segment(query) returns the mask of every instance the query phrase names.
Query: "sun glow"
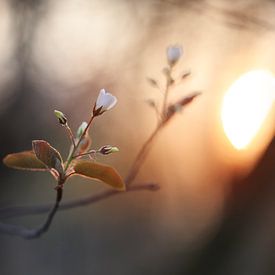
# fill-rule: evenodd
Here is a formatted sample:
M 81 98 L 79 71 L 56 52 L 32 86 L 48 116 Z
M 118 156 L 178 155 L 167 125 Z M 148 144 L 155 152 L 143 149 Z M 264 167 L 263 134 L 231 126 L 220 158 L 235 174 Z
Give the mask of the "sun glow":
M 251 142 L 260 130 L 272 108 L 275 97 L 275 80 L 271 72 L 263 70 L 255 70 L 246 73 L 233 83 L 226 93 L 223 100 L 221 114 L 221 118 L 224 130 L 226 135 L 234 147 L 238 149 L 245 149 Z

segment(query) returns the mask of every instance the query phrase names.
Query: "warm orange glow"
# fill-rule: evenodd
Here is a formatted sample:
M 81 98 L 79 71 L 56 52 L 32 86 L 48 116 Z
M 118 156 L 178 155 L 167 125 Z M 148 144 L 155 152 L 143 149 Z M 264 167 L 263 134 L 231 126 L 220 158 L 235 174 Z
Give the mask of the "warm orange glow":
M 221 117 L 224 130 L 228 138 L 235 148 L 239 149 L 243 149 L 247 147 L 260 130 L 268 115 L 271 110 L 275 96 L 275 80 L 273 76 L 269 71 L 259 70 L 254 70 L 242 75 L 239 79 L 235 81 L 225 94 L 222 105 Z

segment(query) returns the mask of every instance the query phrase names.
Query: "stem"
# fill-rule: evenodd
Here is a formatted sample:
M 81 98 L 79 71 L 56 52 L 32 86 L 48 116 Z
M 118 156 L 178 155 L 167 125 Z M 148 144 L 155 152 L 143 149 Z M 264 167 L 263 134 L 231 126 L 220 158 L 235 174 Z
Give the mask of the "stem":
M 73 149 L 69 154 L 68 158 L 67 159 L 66 165 L 64 171 L 65 169 L 65 173 L 66 172 L 70 164 L 74 157 L 74 155 L 78 148 L 82 140 L 85 136 L 95 116 L 93 115 L 87 125 L 79 139 L 77 143 Z
M 151 191 L 155 191 L 159 189 L 159 185 L 152 183 L 146 183 L 138 186 L 130 187 L 126 192 L 122 192 L 115 190 L 108 190 L 95 195 L 75 200 L 70 201 L 61 205 L 60 206 L 60 202 L 62 197 L 62 190 L 61 188 L 57 190 L 57 197 L 56 202 L 54 206 L 50 212 L 45 223 L 40 227 L 36 229 L 28 229 L 24 227 L 10 224 L 0 223 L 0 232 L 10 235 L 14 235 L 22 237 L 26 239 L 31 239 L 39 237 L 48 230 L 55 214 L 58 209 L 65 210 L 87 205 L 98 202 L 113 196 L 121 194 L 121 195 L 126 194 L 131 191 L 133 192 L 146 190 Z M 36 206 L 16 207 L 12 207 L 9 209 L 4 209 L 4 213 L 1 218 L 9 218 L 19 216 L 24 216 L 28 215 L 41 214 L 49 211 L 50 205 L 46 205 Z
M 169 89 L 169 85 L 167 84 L 164 94 L 164 98 L 163 102 L 162 113 L 161 111 L 163 118 L 164 119 L 166 115 L 167 106 L 167 102 Z
M 94 153 L 94 154 L 98 152 L 97 150 L 91 150 L 91 151 L 84 153 L 73 156 L 73 158 L 76 158 L 82 156 L 88 155 Z
M 161 112 L 162 117 L 160 122 L 153 133 L 152 133 L 148 139 L 143 145 L 140 150 L 135 159 L 125 180 L 126 185 L 128 185 L 128 186 L 133 182 L 137 175 L 139 171 L 142 164 L 146 158 L 148 153 L 151 148 L 153 142 L 161 129 L 170 119 L 167 118 L 167 104 L 169 91 L 172 83 L 172 78 L 171 76 L 172 70 L 171 66 L 166 76 L 166 86 L 164 91 L 163 106 Z M 157 113 L 158 115 L 158 111 L 157 109 Z
M 71 141 L 74 148 L 76 147 L 76 146 L 73 134 L 71 128 L 67 125 L 69 124 L 65 124 L 65 127 L 68 133 L 68 135 Z
M 55 204 L 54 205 L 50 211 L 47 217 L 47 218 L 43 224 L 37 228 L 33 229 L 29 229 L 24 227 L 14 225 L 6 224 L 2 224 L 1 222 L 0 226 L 1 232 L 11 235 L 17 235 L 22 237 L 26 239 L 32 239 L 40 237 L 42 235 L 47 232 L 59 207 L 62 197 L 63 191 L 62 186 L 64 182 L 63 181 L 59 181 L 56 191 L 57 191 Z
M 167 104 L 168 96 L 171 84 L 171 79 L 172 81 L 171 74 L 171 68 L 170 68 L 166 77 L 166 86 L 164 91 L 164 95 L 162 111 L 161 112 L 164 120 L 165 120 L 167 112 Z
M 145 143 L 144 143 L 136 157 L 131 167 L 125 180 L 125 184 L 128 186 L 133 182 L 137 175 L 140 169 L 140 168 L 144 161 L 152 145 L 152 144 L 156 137 L 159 132 L 164 125 L 164 123 L 160 123 L 154 131 L 149 137 Z
M 127 192 L 123 192 L 112 189 L 102 191 L 97 194 L 93 194 L 88 196 L 65 202 L 60 203 L 59 211 L 67 210 L 88 205 L 99 202 L 115 195 L 125 195 L 129 192 L 148 191 L 155 191 L 160 188 L 158 184 L 149 182 L 150 183 L 144 183 L 134 186 L 130 186 L 127 188 Z M 43 205 L 29 206 L 13 206 L 0 209 L 0 219 L 6 219 L 31 215 L 37 215 L 41 214 L 46 213 L 51 210 L 52 204 L 41 204 Z M 0 232 L 4 232 L 3 227 L 6 226 L 6 227 L 11 225 L 0 223 Z

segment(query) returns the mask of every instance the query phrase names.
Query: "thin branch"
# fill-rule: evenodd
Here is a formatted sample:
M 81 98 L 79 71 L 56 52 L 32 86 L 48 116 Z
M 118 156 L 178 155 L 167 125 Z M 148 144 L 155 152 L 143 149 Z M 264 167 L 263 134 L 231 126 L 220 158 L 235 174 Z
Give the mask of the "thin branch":
M 58 188 L 57 191 L 56 201 L 54 205 L 48 215 L 46 220 L 42 225 L 37 228 L 33 229 L 29 229 L 22 226 L 19 226 L 10 224 L 0 223 L 0 232 L 5 234 L 12 235 L 20 236 L 26 239 L 32 239 L 40 237 L 42 235 L 47 232 L 59 207 L 60 202 L 62 198 L 62 192 L 63 192 L 62 188 Z M 47 209 L 48 213 L 49 209 Z
M 166 118 L 167 110 L 168 98 L 169 92 L 172 86 L 174 81 L 173 80 L 172 75 L 171 77 L 172 72 L 172 68 L 170 65 L 168 69 L 167 67 L 166 76 L 166 84 L 164 92 L 163 104 L 161 112 L 163 120 L 167 119 Z
M 155 130 L 150 136 L 145 143 L 144 143 L 136 157 L 131 167 L 125 180 L 125 183 L 128 187 L 133 182 L 137 175 L 147 155 L 151 148 L 153 142 L 158 134 L 160 130 L 164 125 L 163 123 L 160 123 Z
M 154 191 L 159 189 L 159 185 L 155 183 L 145 183 L 135 186 L 131 186 L 127 187 L 127 191 L 125 192 L 118 191 L 113 189 L 104 191 L 99 193 L 95 195 L 94 194 L 90 196 L 66 202 L 60 203 L 59 211 L 64 210 L 72 209 L 74 208 L 81 207 L 95 203 L 116 195 L 121 195 L 126 194 L 130 192 L 145 191 Z M 45 205 L 31 206 L 15 206 L 7 207 L 0 209 L 0 215 L 1 219 L 6 219 L 10 218 L 26 216 L 31 215 L 37 215 L 47 213 L 51 208 L 53 204 L 43 204 Z M 2 228 L 5 228 L 0 223 L 0 232 L 3 232 Z
M 67 131 L 69 137 L 74 148 L 76 147 L 76 146 L 73 134 L 71 128 L 67 125 L 69 124 L 65 124 L 65 127 Z
M 99 151 L 95 150 L 92 150 L 90 151 L 76 155 L 75 155 L 72 157 L 73 159 L 84 156 L 97 153 Z
M 64 171 L 65 169 L 65 173 L 66 172 L 70 164 L 73 159 L 74 155 L 76 152 L 82 140 L 85 136 L 92 122 L 95 117 L 94 114 L 90 119 L 86 127 L 80 137 L 77 143 L 73 149 L 69 154 L 68 158 L 67 159 L 66 165 Z

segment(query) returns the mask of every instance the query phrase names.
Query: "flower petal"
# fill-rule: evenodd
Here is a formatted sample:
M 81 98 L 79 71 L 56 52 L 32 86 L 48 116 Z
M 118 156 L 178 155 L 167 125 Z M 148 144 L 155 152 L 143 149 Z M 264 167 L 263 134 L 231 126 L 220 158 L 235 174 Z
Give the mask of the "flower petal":
M 106 93 L 105 89 L 101 89 L 97 98 L 96 105 L 96 109 L 98 109 L 104 105 L 104 98 Z
M 114 107 L 117 102 L 117 98 L 110 93 L 105 90 L 106 89 L 101 89 L 98 96 L 95 107 L 95 112 L 101 108 L 99 114 L 101 114 L 106 111 L 109 110 Z

